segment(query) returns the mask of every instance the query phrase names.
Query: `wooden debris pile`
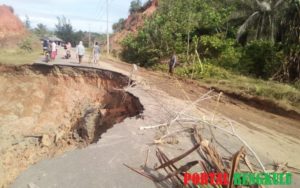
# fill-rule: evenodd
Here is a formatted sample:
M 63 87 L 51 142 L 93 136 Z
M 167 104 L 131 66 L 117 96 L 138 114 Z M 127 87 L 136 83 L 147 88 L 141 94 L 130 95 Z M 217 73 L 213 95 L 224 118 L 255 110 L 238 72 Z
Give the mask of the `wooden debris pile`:
M 299 170 L 288 166 L 288 164 L 272 164 L 270 170 L 266 169 L 261 160 L 255 152 L 243 138 L 237 134 L 230 120 L 225 119 L 229 125 L 229 129 L 223 127 L 214 122 L 216 113 L 211 114 L 211 119 L 203 117 L 201 118 L 191 115 L 190 110 L 197 107 L 199 102 L 210 99 L 217 98 L 217 106 L 223 93 L 210 95 L 214 91 L 210 91 L 195 101 L 185 107 L 170 120 L 162 124 L 139 128 L 142 130 L 156 129 L 165 128 L 166 130 L 164 135 L 154 141 L 154 145 L 161 145 L 168 144 L 166 140 L 174 135 L 178 135 L 183 132 L 188 133 L 194 142 L 192 148 L 177 157 L 171 159 L 158 146 L 155 151 L 158 164 L 153 167 L 147 166 L 148 153 L 145 164 L 142 168 L 138 169 L 133 168 L 125 164 L 124 165 L 133 171 L 145 177 L 158 184 L 164 185 L 168 187 L 235 187 L 233 182 L 234 178 L 234 173 L 238 172 L 241 173 L 274 172 L 286 172 L 299 173 Z M 228 174 L 228 181 L 226 185 L 196 186 L 191 183 L 187 184 L 184 181 L 184 176 L 187 172 Z M 237 139 L 242 144 L 239 150 L 234 153 L 228 152 L 230 155 L 226 155 L 217 150 L 216 144 L 227 150 L 218 140 L 215 133 L 216 130 L 218 130 Z M 199 157 L 191 157 L 195 159 L 188 162 L 182 162 L 189 156 L 196 151 Z M 205 128 L 210 134 L 211 140 L 204 138 L 203 132 L 200 130 Z M 175 124 L 179 125 L 180 129 L 175 129 L 174 131 Z M 262 187 L 260 186 L 249 186 L 252 187 Z

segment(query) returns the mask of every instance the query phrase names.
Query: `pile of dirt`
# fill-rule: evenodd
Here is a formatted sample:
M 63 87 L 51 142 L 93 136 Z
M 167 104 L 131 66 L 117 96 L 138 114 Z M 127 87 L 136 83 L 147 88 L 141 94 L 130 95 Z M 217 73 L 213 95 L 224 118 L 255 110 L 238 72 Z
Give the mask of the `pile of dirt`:
M 11 43 L 15 41 L 18 41 L 26 32 L 26 30 L 23 24 L 19 18 L 15 15 L 12 7 L 5 5 L 0 5 L 0 47 L 6 45 L 6 43 L 9 41 Z
M 122 48 L 121 47 L 120 42 L 129 34 L 133 34 L 137 33 L 138 29 L 139 28 L 143 26 L 145 19 L 149 17 L 157 10 L 159 0 L 152 0 L 143 7 L 142 7 L 140 12 L 134 13 L 129 15 L 127 19 L 125 21 L 125 26 L 123 30 L 114 34 L 111 38 L 111 41 L 113 50 L 118 51 Z
M 28 66 L 8 66 L 0 65 L 0 90 L 1 94 L 0 105 L 0 187 L 9 185 L 20 173 L 31 165 L 43 159 L 56 156 L 70 150 L 83 147 L 96 142 L 102 137 L 100 136 L 115 124 L 121 122 L 126 118 L 136 116 L 142 112 L 143 107 L 138 100 L 139 99 L 121 89 L 128 84 L 128 77 L 117 73 L 101 70 L 95 70 L 80 68 L 77 69 L 57 66 L 53 67 L 38 65 Z

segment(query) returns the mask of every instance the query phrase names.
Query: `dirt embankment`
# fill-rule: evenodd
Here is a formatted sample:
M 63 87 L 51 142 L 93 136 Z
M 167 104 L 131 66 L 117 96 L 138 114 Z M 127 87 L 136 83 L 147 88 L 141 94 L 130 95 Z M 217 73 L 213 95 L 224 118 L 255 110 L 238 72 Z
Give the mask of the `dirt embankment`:
M 152 0 L 152 1 L 141 8 L 140 12 L 134 13 L 128 16 L 128 17 L 125 21 L 124 29 L 123 30 L 119 32 L 114 34 L 111 38 L 112 46 L 113 50 L 119 51 L 121 48 L 120 42 L 129 34 L 136 34 L 138 30 L 138 28 L 142 27 L 146 18 L 151 16 L 156 10 L 158 6 L 159 1 L 157 0 Z
M 122 121 L 126 118 L 135 116 L 143 111 L 143 107 L 137 98 L 128 93 L 123 91 L 122 88 L 127 85 L 128 78 L 120 74 L 108 71 L 98 70 L 65 68 L 56 66 L 52 67 L 38 65 L 17 67 L 0 65 L 0 90 L 1 94 L 0 103 L 0 187 L 9 185 L 17 176 L 21 172 L 33 164 L 44 158 L 49 158 L 61 154 L 66 151 L 86 146 L 91 143 L 97 142 L 103 132 L 110 128 L 115 124 Z
M 26 34 L 26 30 L 23 24 L 19 18 L 15 15 L 12 7 L 5 5 L 0 5 L 0 47 L 8 45 L 10 43 L 15 43 L 19 40 Z

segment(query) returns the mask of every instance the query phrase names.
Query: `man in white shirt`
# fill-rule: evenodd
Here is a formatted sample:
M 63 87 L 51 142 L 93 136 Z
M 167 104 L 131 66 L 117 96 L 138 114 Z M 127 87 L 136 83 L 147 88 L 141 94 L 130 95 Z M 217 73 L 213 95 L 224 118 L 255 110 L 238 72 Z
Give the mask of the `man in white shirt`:
M 85 47 L 83 45 L 82 41 L 80 41 L 79 44 L 76 49 L 76 53 L 77 57 L 79 60 L 79 64 L 81 64 L 83 57 L 85 53 Z

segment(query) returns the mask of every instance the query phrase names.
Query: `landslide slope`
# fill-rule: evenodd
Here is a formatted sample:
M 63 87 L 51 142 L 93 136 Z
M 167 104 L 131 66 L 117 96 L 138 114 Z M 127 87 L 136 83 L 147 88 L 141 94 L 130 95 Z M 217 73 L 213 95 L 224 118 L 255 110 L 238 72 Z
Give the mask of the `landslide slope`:
M 121 47 L 121 42 L 128 34 L 133 33 L 133 34 L 137 33 L 139 27 L 142 27 L 146 18 L 150 17 L 157 9 L 159 2 L 158 0 L 152 0 L 147 3 L 137 12 L 129 15 L 127 19 L 125 21 L 124 29 L 119 32 L 115 33 L 111 38 L 112 46 L 113 49 L 117 51 L 120 51 Z
M 19 18 L 15 15 L 12 7 L 5 5 L 0 5 L 0 47 L 1 47 L 8 44 L 16 43 L 26 32 L 26 30 L 23 24 Z

